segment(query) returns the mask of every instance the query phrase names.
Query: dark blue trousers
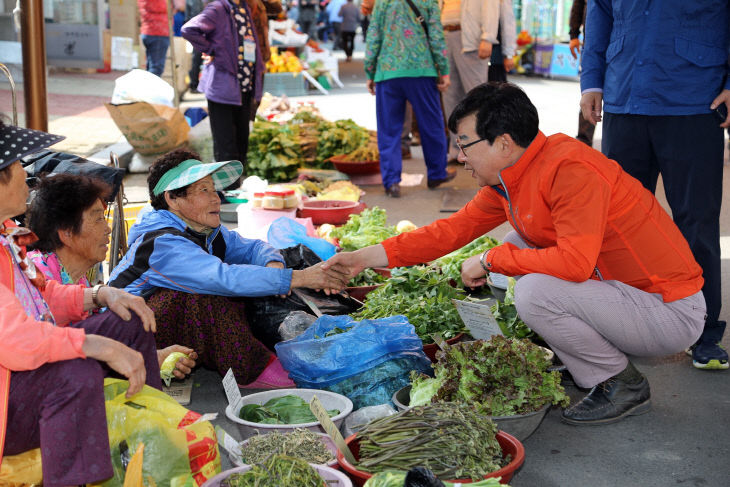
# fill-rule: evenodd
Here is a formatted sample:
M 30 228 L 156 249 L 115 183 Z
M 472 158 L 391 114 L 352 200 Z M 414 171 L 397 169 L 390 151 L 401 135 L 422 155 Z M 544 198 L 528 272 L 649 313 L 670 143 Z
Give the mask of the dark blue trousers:
M 723 131 L 717 119 L 711 114 L 684 116 L 650 116 L 604 113 L 602 151 L 608 157 L 615 160 L 630 174 L 639 180 L 648 190 L 655 192 L 659 173 L 661 174 L 667 199 L 675 222 L 688 242 L 696 260 L 702 268 L 705 282 L 702 290 L 707 304 L 707 319 L 701 340 L 717 342 L 721 339 L 725 328 L 725 322 L 718 321 L 721 305 L 721 276 L 719 219 L 722 200 L 722 191 L 724 144 Z
M 146 66 L 148 71 L 158 76 L 162 76 L 164 71 L 167 52 L 169 45 L 169 37 L 167 36 L 142 35 L 142 40 L 146 50 L 146 54 L 147 62 Z
M 380 155 L 380 167 L 383 185 L 386 189 L 395 184 L 400 182 L 402 167 L 401 138 L 404 120 L 406 100 L 410 102 L 418 122 L 425 162 L 427 167 L 427 178 L 431 180 L 446 179 L 447 151 L 447 144 L 439 93 L 436 87 L 436 77 L 405 77 L 376 82 L 376 106 L 378 137 L 378 147 Z

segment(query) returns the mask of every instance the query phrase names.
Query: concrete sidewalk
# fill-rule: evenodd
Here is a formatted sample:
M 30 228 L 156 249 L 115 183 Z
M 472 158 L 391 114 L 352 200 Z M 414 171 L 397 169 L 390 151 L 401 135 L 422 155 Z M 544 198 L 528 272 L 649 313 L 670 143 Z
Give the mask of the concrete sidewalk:
M 730 372 L 705 372 L 694 369 L 687 355 L 677 354 L 659 359 L 636 359 L 637 366 L 650 379 L 653 395 L 653 410 L 648 414 L 603 427 L 573 427 L 560 423 L 560 410 L 550 411 L 537 432 L 525 442 L 526 461 L 510 484 L 516 487 L 611 486 L 622 487 L 632 485 L 651 487 L 675 485 L 718 487 L 730 485 L 730 378 Z M 49 80 L 49 102 L 51 114 L 51 130 L 69 136 L 60 148 L 86 156 L 101 145 L 116 142 L 120 135 L 102 105 L 111 95 L 115 75 L 53 75 Z M 455 181 L 434 191 L 427 190 L 425 180 L 418 186 L 403 188 L 403 198 L 397 199 L 385 198 L 381 185 L 365 186 L 364 202 L 371 207 L 376 205 L 388 210 L 390 224 L 408 218 L 420 226 L 449 215 L 440 211 L 446 195 L 464 201 L 477 190 L 476 183 L 462 170 Z M 522 86 L 537 106 L 541 120 L 540 129 L 547 134 L 563 132 L 573 136 L 577 130 L 579 86 L 574 82 L 512 76 L 511 80 Z M 329 96 L 315 95 L 293 99 L 297 101 L 314 101 L 324 116 L 331 119 L 350 118 L 369 128 L 376 128 L 374 98 L 366 93 L 361 61 L 356 57 L 354 62 L 340 64 L 340 77 L 346 89 L 334 88 Z M 239 433 L 234 424 L 225 419 L 225 396 L 218 373 L 200 369 L 195 372 L 191 408 L 201 413 L 218 412 L 220 417 L 215 421 L 236 437 Z M 727 290 L 730 253 L 730 214 L 726 205 L 722 212 L 723 282 Z M 124 183 L 131 202 L 146 198 L 144 175 L 130 175 Z M 404 173 L 426 174 L 420 148 L 413 148 L 413 159 L 404 163 Z M 0 109 L 8 113 L 5 85 L 0 85 Z M 185 103 L 203 105 L 202 97 L 187 95 Z M 504 225 L 490 233 L 497 238 L 503 238 L 508 228 Z M 730 319 L 726 292 L 721 319 Z M 724 180 L 725 195 L 730 195 L 730 177 L 726 173 Z M 570 393 L 574 399 L 582 395 L 573 388 Z M 730 332 L 724 339 L 725 346 L 730 345 Z M 659 200 L 667 207 L 660 187 Z M 595 136 L 599 146 L 600 126 Z

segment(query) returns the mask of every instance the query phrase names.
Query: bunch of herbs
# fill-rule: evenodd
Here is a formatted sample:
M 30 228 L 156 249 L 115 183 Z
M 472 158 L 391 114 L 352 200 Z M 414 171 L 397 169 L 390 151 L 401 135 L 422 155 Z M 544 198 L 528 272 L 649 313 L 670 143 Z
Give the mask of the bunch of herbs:
M 464 325 L 451 299 L 463 300 L 465 296 L 463 291 L 450 285 L 450 278 L 427 266 L 413 266 L 393 269 L 390 277 L 383 285 L 369 293 L 363 308 L 351 315 L 355 320 L 376 319 L 403 314 L 414 327 L 417 334 L 425 343 L 433 343 L 433 333 L 440 333 L 443 338 L 449 339 L 464 331 Z
M 246 464 L 252 465 L 262 463 L 271 455 L 280 454 L 304 460 L 309 463 L 320 464 L 326 464 L 334 459 L 334 455 L 321 440 L 325 437 L 320 436 L 309 430 L 301 428 L 297 428 L 288 434 L 275 431 L 264 435 L 254 435 L 241 444 L 241 460 Z
M 322 478 L 306 461 L 282 455 L 272 455 L 264 463 L 254 466 L 248 472 L 232 474 L 221 482 L 221 487 L 279 487 L 286 486 L 309 487 L 327 487 L 327 483 Z
M 442 273 L 455 281 L 460 288 L 464 286 L 461 276 L 461 267 L 464 260 L 475 255 L 480 255 L 492 248 L 499 245 L 499 241 L 491 237 L 484 235 L 476 239 L 463 247 L 452 252 L 433 261 L 432 265 L 440 269 Z
M 357 467 L 366 472 L 375 473 L 393 469 L 406 471 L 417 466 L 427 467 L 438 477 L 447 479 L 466 478 L 477 480 L 502 467 L 505 462 L 500 446 L 496 439 L 497 427 L 490 419 L 481 415 L 471 406 L 461 403 L 442 402 L 414 408 L 371 422 L 358 433 L 360 458 Z

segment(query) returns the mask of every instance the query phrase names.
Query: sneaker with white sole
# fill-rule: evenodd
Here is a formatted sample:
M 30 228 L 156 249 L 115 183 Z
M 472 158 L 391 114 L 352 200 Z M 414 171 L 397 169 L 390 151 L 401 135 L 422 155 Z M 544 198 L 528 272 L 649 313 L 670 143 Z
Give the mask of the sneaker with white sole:
M 728 354 L 718 343 L 701 341 L 696 344 L 692 350 L 693 366 L 696 368 L 706 370 L 724 370 L 729 368 L 728 358 Z

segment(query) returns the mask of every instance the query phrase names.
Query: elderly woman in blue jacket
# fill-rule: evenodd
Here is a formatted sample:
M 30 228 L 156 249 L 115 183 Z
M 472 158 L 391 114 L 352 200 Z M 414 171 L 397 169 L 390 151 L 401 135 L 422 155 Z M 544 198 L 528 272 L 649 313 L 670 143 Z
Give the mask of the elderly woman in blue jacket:
M 276 13 L 281 11 L 281 1 L 274 0 L 212 0 L 202 12 L 183 25 L 181 35 L 192 44 L 195 49 L 207 55 L 210 61 L 205 65 L 197 89 L 206 95 L 214 148 L 214 156 L 217 161 L 237 160 L 246 163 L 251 114 L 262 97 L 265 62 L 269 59 L 267 11 Z
M 153 210 L 147 213 L 130 229 L 128 253 L 110 276 L 109 285 L 127 290 L 132 294 L 145 297 L 157 320 L 157 344 L 162 347 L 178 343 L 197 350 L 200 363 L 223 374 L 231 367 L 239 384 L 255 383 L 259 388 L 291 385 L 275 356 L 253 336 L 246 320 L 243 302 L 238 297 L 286 295 L 295 287 L 330 290 L 344 288 L 348 279 L 347 275 L 324 271 L 320 264 L 301 270 L 287 269 L 279 252 L 263 241 L 243 238 L 220 224 L 220 200 L 216 192 L 241 175 L 241 164 L 237 161 L 203 164 L 196 153 L 178 149 L 163 156 L 154 162 L 150 169 L 148 183 Z

